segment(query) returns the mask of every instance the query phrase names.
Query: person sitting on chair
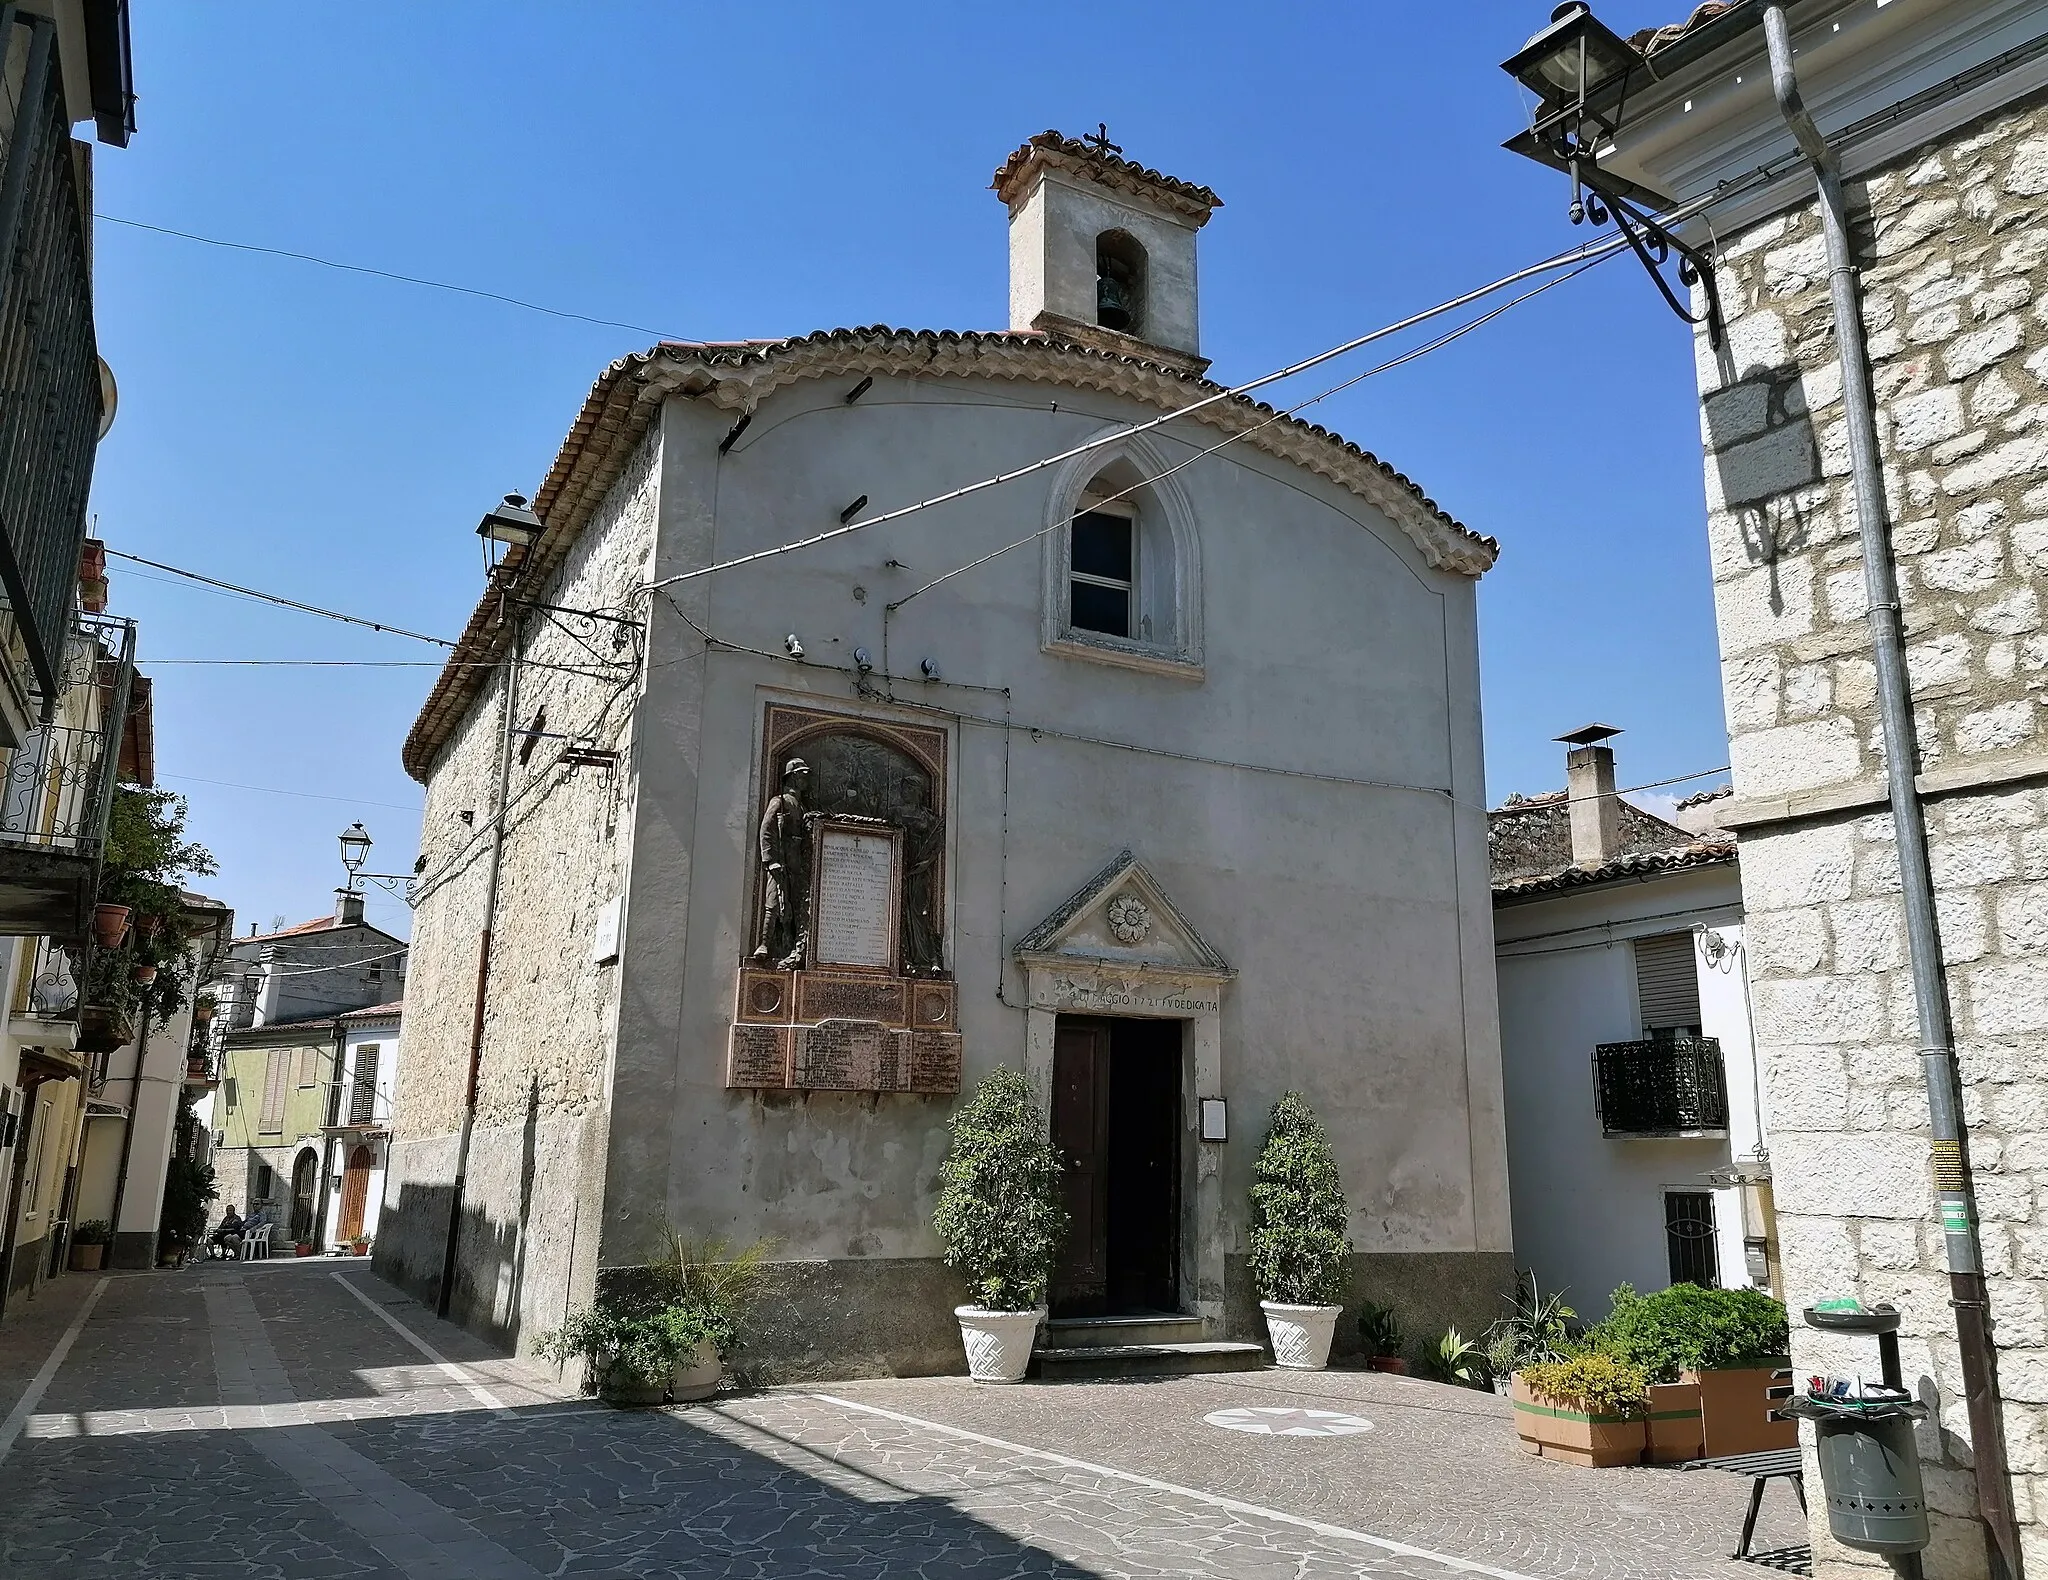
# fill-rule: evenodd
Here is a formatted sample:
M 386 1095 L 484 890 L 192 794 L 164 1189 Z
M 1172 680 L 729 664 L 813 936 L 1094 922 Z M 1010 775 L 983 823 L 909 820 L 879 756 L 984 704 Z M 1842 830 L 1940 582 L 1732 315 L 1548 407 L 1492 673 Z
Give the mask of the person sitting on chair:
M 234 1259 L 238 1256 L 248 1228 L 231 1202 L 227 1207 L 223 1218 L 210 1238 L 209 1255 Z

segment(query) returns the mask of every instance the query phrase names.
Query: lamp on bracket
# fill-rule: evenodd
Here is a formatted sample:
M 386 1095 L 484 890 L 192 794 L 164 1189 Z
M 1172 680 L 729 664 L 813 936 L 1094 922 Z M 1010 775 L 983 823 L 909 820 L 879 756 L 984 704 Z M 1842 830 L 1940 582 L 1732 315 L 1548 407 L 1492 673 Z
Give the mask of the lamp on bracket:
M 1566 0 L 1553 11 L 1550 23 L 1527 41 L 1501 68 L 1536 97 L 1530 128 L 1509 141 L 1506 148 L 1568 173 L 1573 186 L 1569 214 L 1572 224 L 1613 222 L 1674 312 L 1688 324 L 1705 324 L 1711 345 L 1718 350 L 1725 330 L 1711 259 L 1663 225 L 1634 199 L 1647 195 L 1625 182 L 1607 179 L 1597 162 L 1623 127 L 1631 85 L 1651 72 L 1645 57 L 1597 18 L 1585 0 Z M 1703 283 L 1706 307 L 1696 314 L 1662 272 L 1675 254 L 1677 283 L 1686 290 Z

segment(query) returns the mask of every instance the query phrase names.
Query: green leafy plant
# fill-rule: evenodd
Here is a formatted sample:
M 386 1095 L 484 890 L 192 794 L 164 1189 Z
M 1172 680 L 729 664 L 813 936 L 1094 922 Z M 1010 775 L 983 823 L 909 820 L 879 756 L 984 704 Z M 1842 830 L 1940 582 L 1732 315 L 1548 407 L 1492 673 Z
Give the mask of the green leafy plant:
M 173 1017 L 188 999 L 196 964 L 190 944 L 180 925 L 185 915 L 180 881 L 216 872 L 215 860 L 206 847 L 185 837 L 187 805 L 183 797 L 164 790 L 122 784 L 114 791 L 97 895 L 98 902 L 129 906 L 131 915 L 130 933 L 119 949 L 96 949 L 86 974 L 83 1003 L 113 1011 L 118 1021 L 144 1006 L 158 1023 Z M 143 986 L 132 981 L 136 966 L 156 966 L 154 980 Z M 156 918 L 159 924 L 151 933 L 144 918 Z
M 1561 1361 L 1575 1349 L 1576 1311 L 1564 1302 L 1562 1290 L 1543 1295 L 1532 1270 L 1518 1270 L 1515 1293 L 1506 1300 L 1507 1311 L 1484 1331 L 1480 1339 L 1488 1367 L 1496 1377 L 1505 1377 L 1529 1364 Z
M 1653 1382 L 1675 1382 L 1682 1371 L 1759 1366 L 1775 1363 L 1788 1352 L 1787 1311 L 1782 1303 L 1758 1291 L 1707 1289 L 1687 1283 L 1644 1296 L 1625 1283 L 1613 1291 L 1611 1315 L 1587 1334 L 1589 1345 L 1641 1367 Z
M 1520 1379 L 1530 1391 L 1596 1416 L 1642 1417 L 1646 1410 L 1646 1388 L 1650 1380 L 1642 1367 L 1613 1355 L 1591 1351 L 1564 1360 L 1533 1363 L 1521 1368 Z
M 629 1381 L 652 1385 L 667 1380 L 682 1359 L 690 1355 L 706 1340 L 717 1343 L 711 1324 L 703 1314 L 673 1303 L 604 1302 L 572 1313 L 561 1327 L 539 1334 L 536 1349 L 543 1357 L 560 1362 L 581 1358 L 585 1363 L 585 1391 L 600 1392 L 607 1386 Z
M 1434 1380 L 1476 1389 L 1489 1387 L 1489 1371 L 1482 1345 L 1465 1339 L 1457 1327 L 1451 1326 L 1439 1339 L 1434 1348 L 1425 1352 L 1423 1362 L 1426 1373 Z
M 1045 1302 L 1048 1283 L 1068 1222 L 1061 1194 L 1062 1158 L 1049 1136 L 1033 1091 L 1023 1074 L 1001 1065 L 984 1078 L 950 1120 L 951 1143 L 941 1170 L 942 1187 L 932 1223 L 945 1246 L 945 1262 L 965 1276 L 974 1300 L 988 1310 L 1030 1311 Z
M 1382 1357 L 1399 1358 L 1406 1339 L 1392 1308 L 1369 1301 L 1361 1302 L 1357 1320 L 1357 1327 L 1362 1354 L 1368 1361 Z
M 105 1245 L 110 1243 L 113 1237 L 113 1225 L 107 1220 L 93 1219 L 80 1222 L 71 1231 L 70 1240 L 73 1245 Z
M 723 1360 L 739 1346 L 739 1323 L 764 1289 L 773 1241 L 765 1239 L 738 1250 L 719 1237 L 690 1237 L 665 1224 L 661 1230 L 662 1253 L 650 1266 L 651 1290 L 656 1298 L 695 1314 Z
M 1274 1105 L 1251 1187 L 1250 1268 L 1259 1296 L 1276 1304 L 1329 1305 L 1340 1302 L 1352 1246 L 1345 1233 L 1349 1216 L 1339 1174 L 1327 1135 L 1308 1103 L 1298 1093 L 1288 1092 Z
M 220 1195 L 212 1167 L 199 1163 L 189 1156 L 172 1157 L 168 1166 L 159 1229 L 161 1238 L 170 1245 L 188 1247 L 195 1245 L 204 1233 L 207 1205 Z

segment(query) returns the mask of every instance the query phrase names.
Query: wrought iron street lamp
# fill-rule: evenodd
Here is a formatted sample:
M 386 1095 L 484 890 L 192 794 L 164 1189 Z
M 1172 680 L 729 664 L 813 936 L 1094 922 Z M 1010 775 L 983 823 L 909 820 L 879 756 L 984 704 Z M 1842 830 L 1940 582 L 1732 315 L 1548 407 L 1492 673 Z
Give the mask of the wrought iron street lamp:
M 1529 130 L 1508 142 L 1509 149 L 1568 172 L 1573 186 L 1569 215 L 1574 226 L 1589 219 L 1598 226 L 1612 219 L 1674 312 L 1688 323 L 1706 325 L 1711 345 L 1718 348 L 1724 332 L 1718 290 L 1710 260 L 1659 222 L 1598 170 L 1599 155 L 1621 130 L 1632 79 L 1649 71 L 1644 57 L 1594 15 L 1585 0 L 1568 0 L 1555 8 L 1551 21 L 1501 66 L 1537 98 Z M 1675 253 L 1679 286 L 1705 285 L 1706 311 L 1696 315 L 1661 272 Z
M 487 541 L 512 546 L 527 546 L 541 534 L 544 524 L 521 494 L 506 494 L 501 503 L 485 514 L 477 530 L 479 536 Z
M 342 863 L 352 879 L 360 873 L 373 842 L 362 823 L 358 820 L 339 836 Z

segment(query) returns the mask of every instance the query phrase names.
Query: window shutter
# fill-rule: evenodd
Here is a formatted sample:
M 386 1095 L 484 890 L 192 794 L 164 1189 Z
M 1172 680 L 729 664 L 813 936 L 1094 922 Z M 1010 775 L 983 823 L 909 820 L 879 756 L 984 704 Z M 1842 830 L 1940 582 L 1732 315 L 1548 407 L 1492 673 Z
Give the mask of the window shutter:
M 1634 946 L 1641 1023 L 1646 1031 L 1698 1028 L 1702 1022 L 1692 934 L 1685 932 L 1636 939 Z
M 261 1132 L 280 1132 L 282 1127 L 291 1054 L 286 1050 L 273 1050 L 268 1054 L 265 1087 L 259 1126 Z
M 363 1045 L 357 1049 L 349 1113 L 349 1124 L 368 1124 L 374 1120 L 376 1091 L 380 1058 L 380 1045 Z
M 226 1110 L 231 1112 L 239 1108 L 239 1084 L 237 1078 L 231 1076 L 226 1078 L 223 1084 Z
M 317 1085 L 319 1049 L 311 1048 L 300 1049 L 297 1055 L 296 1085 L 301 1088 L 308 1088 Z

